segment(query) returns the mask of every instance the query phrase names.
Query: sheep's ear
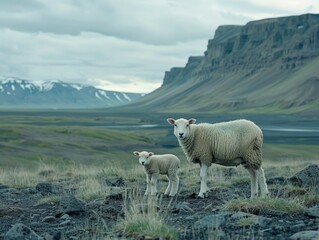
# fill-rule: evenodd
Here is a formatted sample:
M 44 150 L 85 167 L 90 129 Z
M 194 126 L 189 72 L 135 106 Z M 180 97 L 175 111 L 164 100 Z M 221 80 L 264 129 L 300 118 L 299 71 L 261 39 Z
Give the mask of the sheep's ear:
M 171 118 L 167 118 L 167 122 L 172 125 L 176 124 L 175 123 L 175 119 Z
M 196 119 L 192 119 L 194 118 L 190 119 L 189 118 L 188 122 L 190 125 L 195 123 L 196 121 Z
M 138 151 L 134 151 L 133 154 L 137 156 L 141 155 L 140 154 Z
M 149 152 L 149 156 L 151 156 L 155 154 L 153 152 Z

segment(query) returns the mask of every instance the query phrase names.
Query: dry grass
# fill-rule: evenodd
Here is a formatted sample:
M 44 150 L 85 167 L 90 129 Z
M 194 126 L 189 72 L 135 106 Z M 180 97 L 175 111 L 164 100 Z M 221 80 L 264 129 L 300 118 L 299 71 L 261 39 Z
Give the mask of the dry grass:
M 167 216 L 167 212 L 160 211 L 161 201 L 158 197 L 152 196 L 144 197 L 141 192 L 141 191 L 137 189 L 132 189 L 134 190 L 126 191 L 124 201 L 124 212 L 125 218 L 119 219 L 118 223 L 114 226 L 114 230 L 122 232 L 125 236 L 130 237 L 136 238 L 157 239 L 178 239 L 178 235 L 177 231 L 169 227 L 165 222 L 165 217 Z
M 112 166 L 112 162 L 101 165 L 93 165 L 73 164 L 64 166 L 52 164 L 39 163 L 37 167 L 33 169 L 27 168 L 0 169 L 0 183 L 15 188 L 23 188 L 30 187 L 42 182 L 70 181 L 78 191 L 83 198 L 89 200 L 103 195 L 109 191 L 105 183 L 105 179 L 118 177 L 122 177 L 125 181 L 145 184 L 145 174 L 142 167 L 137 163 L 132 161 L 127 169 Z M 249 184 L 249 176 L 247 170 L 242 167 L 229 168 L 216 165 L 212 165 L 208 171 L 208 186 L 212 188 L 223 188 L 240 183 L 245 183 Z M 302 169 L 310 163 L 303 160 L 299 161 L 284 162 L 282 163 L 265 162 L 264 166 L 266 177 L 271 176 L 278 176 L 289 177 Z M 183 186 L 182 191 L 195 192 L 199 191 L 200 178 L 199 175 L 199 166 L 189 163 L 184 163 L 179 172 L 179 176 Z M 286 192 L 287 196 L 293 196 L 303 194 L 305 190 L 289 185 L 281 189 Z M 160 185 L 164 188 L 167 182 L 167 178 L 163 177 L 160 180 Z M 319 165 L 319 159 L 311 162 Z M 231 176 L 228 175 L 231 171 Z
M 177 232 L 169 227 L 165 221 L 169 211 L 157 211 L 160 204 L 160 199 L 156 198 L 145 198 L 140 190 L 141 186 L 145 187 L 145 174 L 141 166 L 137 162 L 132 162 L 130 167 L 126 169 L 113 167 L 111 163 L 103 165 L 85 165 L 75 164 L 64 166 L 52 164 L 39 164 L 37 168 L 33 169 L 27 168 L 19 168 L 0 170 L 0 183 L 15 188 L 22 188 L 34 186 L 38 183 L 43 182 L 54 182 L 58 181 L 70 188 L 75 189 L 76 196 L 88 202 L 92 200 L 99 199 L 112 194 L 117 191 L 124 191 L 116 188 L 107 186 L 105 180 L 111 178 L 122 177 L 125 181 L 140 186 L 133 191 L 127 191 L 124 200 L 124 207 L 125 217 L 120 219 L 114 228 L 114 231 L 121 232 L 127 236 L 135 238 L 145 237 L 150 238 L 177 239 Z M 313 206 L 319 203 L 319 197 L 301 187 L 294 186 L 289 184 L 284 186 L 275 186 L 276 192 L 272 192 L 272 198 L 259 198 L 252 200 L 243 198 L 227 201 L 224 208 L 231 211 L 241 211 L 255 213 L 266 210 L 287 213 L 299 213 L 303 212 L 305 207 Z M 247 170 L 242 167 L 235 167 L 231 177 L 228 173 L 230 168 L 215 165 L 209 168 L 208 177 L 208 185 L 212 188 L 227 188 L 234 184 L 242 183 L 250 185 Z M 199 166 L 187 163 L 181 166 L 179 174 L 183 187 L 182 192 L 193 192 L 198 193 L 200 183 L 199 170 Z M 293 162 L 273 163 L 268 162 L 264 164 L 266 176 L 283 176 L 288 177 L 304 168 L 308 163 L 304 161 L 291 161 Z M 38 204 L 50 202 L 57 202 L 58 198 L 53 196 L 49 196 L 42 199 Z M 249 219 L 242 222 L 242 226 L 247 227 L 252 224 L 253 219 Z M 167 179 L 161 178 L 161 191 L 163 191 L 167 183 Z M 98 237 L 99 229 L 96 229 L 96 233 Z M 318 164 L 319 160 L 311 162 Z M 101 229 L 104 229 L 101 222 Z

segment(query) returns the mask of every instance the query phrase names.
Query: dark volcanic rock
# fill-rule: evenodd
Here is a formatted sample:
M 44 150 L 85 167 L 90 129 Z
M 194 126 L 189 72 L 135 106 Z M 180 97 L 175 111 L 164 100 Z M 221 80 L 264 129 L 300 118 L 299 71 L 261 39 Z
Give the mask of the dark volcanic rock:
M 5 240 L 23 240 L 27 239 L 32 240 L 42 240 L 43 238 L 36 234 L 33 230 L 21 223 L 17 223 L 7 232 L 5 236 Z
M 319 169 L 318 165 L 313 164 L 308 166 L 290 178 L 290 181 L 295 184 L 306 187 L 311 188 L 319 185 Z
M 60 200 L 59 211 L 57 215 L 57 216 L 61 216 L 63 214 L 70 214 L 68 215 L 74 214 L 78 214 L 82 213 L 86 211 L 86 207 L 85 202 L 79 199 L 73 195 L 69 194 L 62 196 Z
M 303 232 L 299 232 L 291 236 L 290 239 L 297 240 L 317 240 L 319 236 L 319 231 L 301 231 Z
M 59 194 L 63 193 L 63 187 L 60 185 L 52 183 L 40 183 L 36 185 L 36 190 L 42 194 L 43 195 L 55 194 Z
M 313 207 L 306 209 L 305 213 L 309 216 L 319 218 L 319 206 L 314 206 L 316 207 Z
M 210 215 L 206 216 L 199 220 L 194 223 L 194 228 L 203 228 L 216 229 L 220 227 L 225 224 L 226 220 L 226 218 L 231 214 L 227 213 L 224 213 L 226 214 L 222 214 Z
M 125 186 L 125 180 L 121 177 L 117 178 L 107 179 L 105 180 L 107 185 L 111 186 L 120 187 Z

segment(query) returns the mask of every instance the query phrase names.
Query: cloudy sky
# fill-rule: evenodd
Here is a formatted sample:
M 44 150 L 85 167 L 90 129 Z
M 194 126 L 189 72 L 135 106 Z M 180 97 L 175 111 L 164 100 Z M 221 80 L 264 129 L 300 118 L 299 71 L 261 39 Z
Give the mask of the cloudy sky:
M 97 86 L 104 89 L 131 92 L 149 92 L 161 86 L 165 71 L 176 66 L 184 66 L 189 56 L 203 55 L 206 48 L 208 39 L 213 38 L 214 32 L 219 25 L 234 24 L 243 25 L 250 21 L 259 19 L 308 13 L 319 13 L 319 0 L 184 0 L 12 0 L 4 1 L 0 0 L 0 76 L 9 77 L 15 77 L 38 81 L 57 79 L 68 82 Z

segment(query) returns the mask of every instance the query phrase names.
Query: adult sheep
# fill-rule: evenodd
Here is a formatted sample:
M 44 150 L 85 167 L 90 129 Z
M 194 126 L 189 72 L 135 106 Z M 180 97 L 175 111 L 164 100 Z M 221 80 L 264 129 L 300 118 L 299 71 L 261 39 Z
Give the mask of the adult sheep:
M 204 123 L 195 125 L 196 119 L 191 119 L 187 120 L 182 118 L 176 120 L 168 117 L 167 122 L 174 125 L 174 133 L 178 140 L 180 145 L 189 161 L 200 164 L 200 174 L 201 180 L 200 191 L 198 196 L 203 198 L 205 193 L 209 190 L 207 186 L 207 169 L 213 163 L 225 166 L 237 166 L 241 164 L 247 169 L 250 175 L 251 183 L 251 198 L 258 196 L 258 183 L 261 191 L 261 196 L 263 197 L 269 194 L 262 165 L 262 151 L 263 135 L 261 129 L 252 122 L 245 119 L 213 124 Z
M 168 176 L 169 182 L 164 195 L 174 196 L 177 194 L 179 183 L 179 179 L 177 175 L 177 172 L 180 167 L 180 160 L 176 156 L 171 154 L 155 155 L 151 152 L 141 151 L 143 152 L 134 151 L 133 154 L 139 157 L 139 161 L 142 166 L 143 164 L 146 175 L 147 186 L 145 194 L 146 195 L 150 194 L 154 196 L 157 192 L 157 182 L 160 174 Z

